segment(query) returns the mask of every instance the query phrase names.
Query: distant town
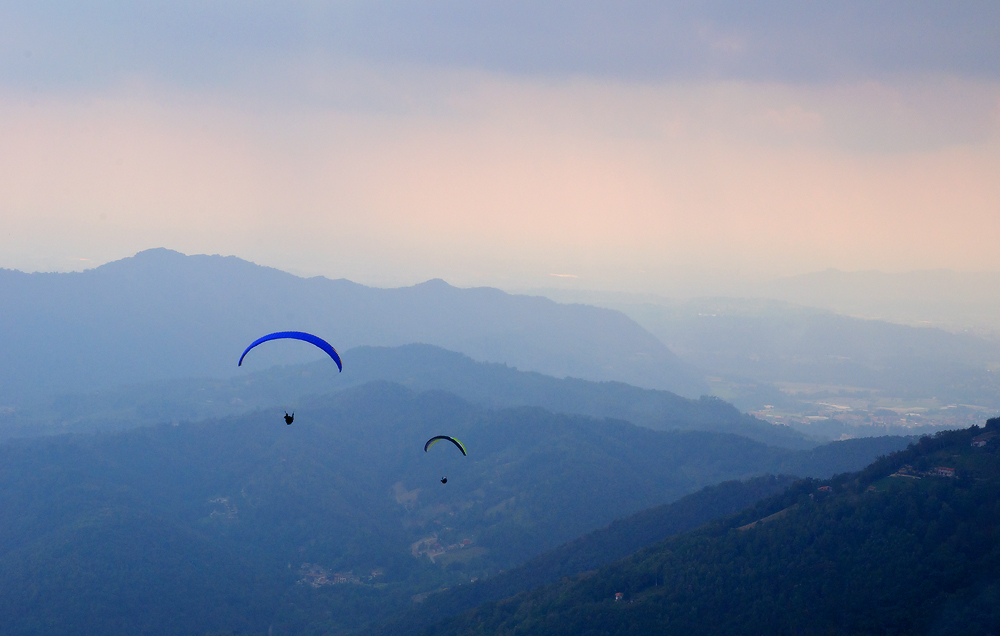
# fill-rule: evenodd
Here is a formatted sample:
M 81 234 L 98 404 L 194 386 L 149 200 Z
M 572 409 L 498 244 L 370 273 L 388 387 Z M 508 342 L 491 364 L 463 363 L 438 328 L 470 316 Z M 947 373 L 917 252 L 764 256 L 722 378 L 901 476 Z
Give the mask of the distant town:
M 919 435 L 932 433 L 938 430 L 964 428 L 982 421 L 987 408 L 971 405 L 953 404 L 941 406 L 928 401 L 885 405 L 846 398 L 840 400 L 832 399 L 807 403 L 794 410 L 771 405 L 748 412 L 754 416 L 773 424 L 786 425 L 811 436 L 836 440 L 887 435 Z

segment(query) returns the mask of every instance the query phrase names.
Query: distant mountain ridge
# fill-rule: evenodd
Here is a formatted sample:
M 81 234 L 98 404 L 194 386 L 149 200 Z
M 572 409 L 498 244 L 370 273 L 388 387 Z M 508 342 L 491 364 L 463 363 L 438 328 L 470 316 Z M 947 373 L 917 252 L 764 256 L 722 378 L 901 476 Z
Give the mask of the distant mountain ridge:
M 680 300 L 651 295 L 547 289 L 534 291 L 560 302 L 583 302 L 622 311 L 665 343 L 676 355 L 712 376 L 746 386 L 756 393 L 743 399 L 729 391 L 727 398 L 743 409 L 760 409 L 765 404 L 779 404 L 796 398 L 778 391 L 776 383 L 846 387 L 906 399 L 938 399 L 944 404 L 969 404 L 990 407 L 1000 406 L 1000 394 L 994 372 L 1000 362 L 1000 342 L 965 332 L 954 333 L 914 320 L 908 324 L 836 314 L 832 309 L 822 309 L 762 298 L 701 298 Z M 840 292 L 830 291 L 830 298 L 849 291 L 855 281 L 863 288 L 864 275 L 831 272 L 817 278 L 833 277 L 840 280 Z M 883 275 L 883 284 L 869 291 L 872 297 L 892 307 L 895 301 L 888 291 L 901 275 Z M 822 287 L 811 276 L 803 278 L 801 287 L 814 295 L 799 300 L 823 305 Z M 919 277 L 914 273 L 906 294 L 897 290 L 903 305 L 917 295 Z M 961 305 L 941 302 L 951 310 L 961 314 Z M 983 289 L 984 302 L 992 302 L 988 287 Z
M 971 330 L 988 336 L 995 341 L 1000 331 L 1000 272 L 962 272 L 944 269 L 891 273 L 876 271 L 860 271 L 848 272 L 835 269 L 821 271 L 784 278 L 753 286 L 750 292 L 754 295 L 830 309 L 846 314 L 918 325 L 934 325 L 957 331 Z
M 306 396 L 321 395 L 373 381 L 393 381 L 418 391 L 445 390 L 477 405 L 493 408 L 536 406 L 555 412 L 621 419 L 656 430 L 706 430 L 740 435 L 766 444 L 795 449 L 811 449 L 819 444 L 791 428 L 761 421 L 716 398 L 688 399 L 667 391 L 640 388 L 617 382 L 595 382 L 571 378 L 559 379 L 534 372 L 524 372 L 502 364 L 477 362 L 462 354 L 423 344 L 394 347 L 358 347 L 341 353 L 351 372 L 341 374 L 328 359 L 306 364 L 271 368 L 223 380 L 201 379 L 168 380 L 86 394 L 70 394 L 47 398 L 0 415 L 0 439 L 67 432 L 91 432 L 123 429 L 166 422 L 195 421 L 240 414 L 257 408 L 283 407 L 290 410 Z
M 438 345 L 484 361 L 498 362 L 559 377 L 570 376 L 593 380 L 615 380 L 695 397 L 706 392 L 704 383 L 662 343 L 620 312 L 581 305 L 562 305 L 540 297 L 514 296 L 492 288 L 458 289 L 438 279 L 407 288 L 381 289 L 319 277 L 306 279 L 232 257 L 183 255 L 166 249 L 154 249 L 80 273 L 45 274 L 0 270 L 0 296 L 9 300 L 0 307 L 0 405 L 18 403 L 28 396 L 84 391 L 157 379 L 235 375 L 238 355 L 249 342 L 266 332 L 295 329 L 318 332 L 343 351 L 360 345 L 392 346 L 417 342 Z M 253 353 L 254 369 L 317 358 L 309 349 L 271 345 Z

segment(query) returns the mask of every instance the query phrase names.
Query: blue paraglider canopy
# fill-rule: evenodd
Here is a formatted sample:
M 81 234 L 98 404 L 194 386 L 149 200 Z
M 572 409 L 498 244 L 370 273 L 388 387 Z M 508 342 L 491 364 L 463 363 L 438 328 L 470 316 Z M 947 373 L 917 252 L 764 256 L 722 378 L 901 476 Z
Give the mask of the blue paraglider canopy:
M 287 331 L 285 332 L 277 332 L 266 335 L 256 340 L 248 346 L 241 356 L 238 365 L 241 366 L 244 358 L 251 349 L 267 341 L 279 339 L 295 339 L 304 341 L 312 344 L 318 347 L 324 351 L 336 362 L 338 368 L 342 373 L 342 363 L 339 355 L 335 349 L 326 341 L 314 335 L 308 333 L 295 331 Z

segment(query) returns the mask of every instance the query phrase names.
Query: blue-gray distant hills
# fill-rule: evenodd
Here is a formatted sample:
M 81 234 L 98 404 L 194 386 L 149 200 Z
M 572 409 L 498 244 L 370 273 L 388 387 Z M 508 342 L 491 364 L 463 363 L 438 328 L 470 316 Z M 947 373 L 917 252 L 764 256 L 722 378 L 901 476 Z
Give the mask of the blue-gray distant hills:
M 393 347 L 356 347 L 342 353 L 350 363 L 350 373 L 339 373 L 329 358 L 306 364 L 277 366 L 224 379 L 202 378 L 163 380 L 105 390 L 46 397 L 0 413 L 0 439 L 67 433 L 105 432 L 156 424 L 197 421 L 240 414 L 258 409 L 280 407 L 293 412 L 310 396 L 319 396 L 374 381 L 393 381 L 416 391 L 445 390 L 477 405 L 493 409 L 518 406 L 537 406 L 555 412 L 622 419 L 647 428 L 662 430 L 701 430 L 735 434 L 773 446 L 797 449 L 812 449 L 820 443 L 787 426 L 770 424 L 742 412 L 718 398 L 704 396 L 695 401 L 667 391 L 639 388 L 619 382 L 596 382 L 570 378 L 559 379 L 534 372 L 525 372 L 497 363 L 477 362 L 464 355 L 422 343 Z
M 318 333 L 342 351 L 361 345 L 395 346 L 410 343 L 427 343 L 464 353 L 477 360 L 501 363 L 558 377 L 570 376 L 591 380 L 614 380 L 695 397 L 707 391 L 698 374 L 675 356 L 664 344 L 620 312 L 583 305 L 559 304 L 545 298 L 513 295 L 491 288 L 459 289 L 438 279 L 396 290 L 372 288 L 341 279 L 303 278 L 233 257 L 188 256 L 166 249 L 154 249 L 80 273 L 27 273 L 0 269 L 0 391 L 0 407 L 45 395 L 92 390 L 159 379 L 234 376 L 239 355 L 250 341 L 270 331 L 300 330 Z M 316 359 L 318 353 L 303 343 L 275 343 L 255 351 L 247 360 L 259 369 Z M 352 370 L 346 359 L 345 375 Z

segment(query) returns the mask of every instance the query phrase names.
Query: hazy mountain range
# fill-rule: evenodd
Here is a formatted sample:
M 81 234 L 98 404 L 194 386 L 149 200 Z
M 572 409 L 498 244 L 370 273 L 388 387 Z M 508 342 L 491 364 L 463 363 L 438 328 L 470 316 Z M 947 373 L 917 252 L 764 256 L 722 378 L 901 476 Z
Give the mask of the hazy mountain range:
M 711 282 L 692 283 L 681 278 L 666 284 L 661 294 L 597 291 L 574 287 L 571 279 L 564 287 L 541 289 L 517 288 L 518 292 L 604 305 L 614 302 L 659 304 L 665 300 L 678 301 L 723 297 L 735 300 L 773 300 L 794 305 L 824 309 L 849 316 L 923 327 L 937 327 L 954 332 L 972 332 L 995 340 L 1000 332 L 1000 272 L 969 272 L 944 269 L 903 272 L 863 271 L 844 271 L 832 269 L 756 282 L 739 281 L 726 284 Z
M 826 309 L 761 298 L 705 298 L 682 300 L 646 295 L 556 290 L 537 291 L 560 302 L 586 302 L 622 311 L 656 336 L 686 362 L 737 387 L 726 396 L 744 408 L 760 408 L 762 404 L 789 400 L 776 389 L 779 384 L 816 385 L 815 389 L 804 388 L 806 392 L 816 392 L 826 387 L 850 392 L 871 391 L 874 398 L 934 399 L 941 405 L 956 403 L 1000 408 L 1000 390 L 996 372 L 1000 367 L 1000 344 L 989 338 L 927 326 L 917 326 L 839 314 Z M 803 303 L 816 299 L 802 296 Z
M 798 304 L 830 309 L 843 314 L 922 326 L 937 326 L 953 331 L 967 330 L 995 337 L 1000 333 L 1000 272 L 960 272 L 942 269 L 895 273 L 872 271 L 846 272 L 834 269 L 779 279 L 752 287 L 747 295 L 776 299 Z
M 30 396 L 98 389 L 156 379 L 235 375 L 240 352 L 255 338 L 271 331 L 298 330 L 317 332 L 343 351 L 361 345 L 393 346 L 421 341 L 464 353 L 478 360 L 496 362 L 560 377 L 570 376 L 593 380 L 615 380 L 696 397 L 708 390 L 698 374 L 683 363 L 660 341 L 620 312 L 588 306 L 559 304 L 540 297 L 514 296 L 491 288 L 457 289 L 437 279 L 408 288 L 380 289 L 321 277 L 305 279 L 231 257 L 185 255 L 157 248 L 81 273 L 26 273 L 0 269 L 0 328 L 0 404 L 15 404 Z M 254 368 L 267 368 L 277 362 L 304 362 L 318 357 L 310 347 L 278 344 L 254 352 Z

